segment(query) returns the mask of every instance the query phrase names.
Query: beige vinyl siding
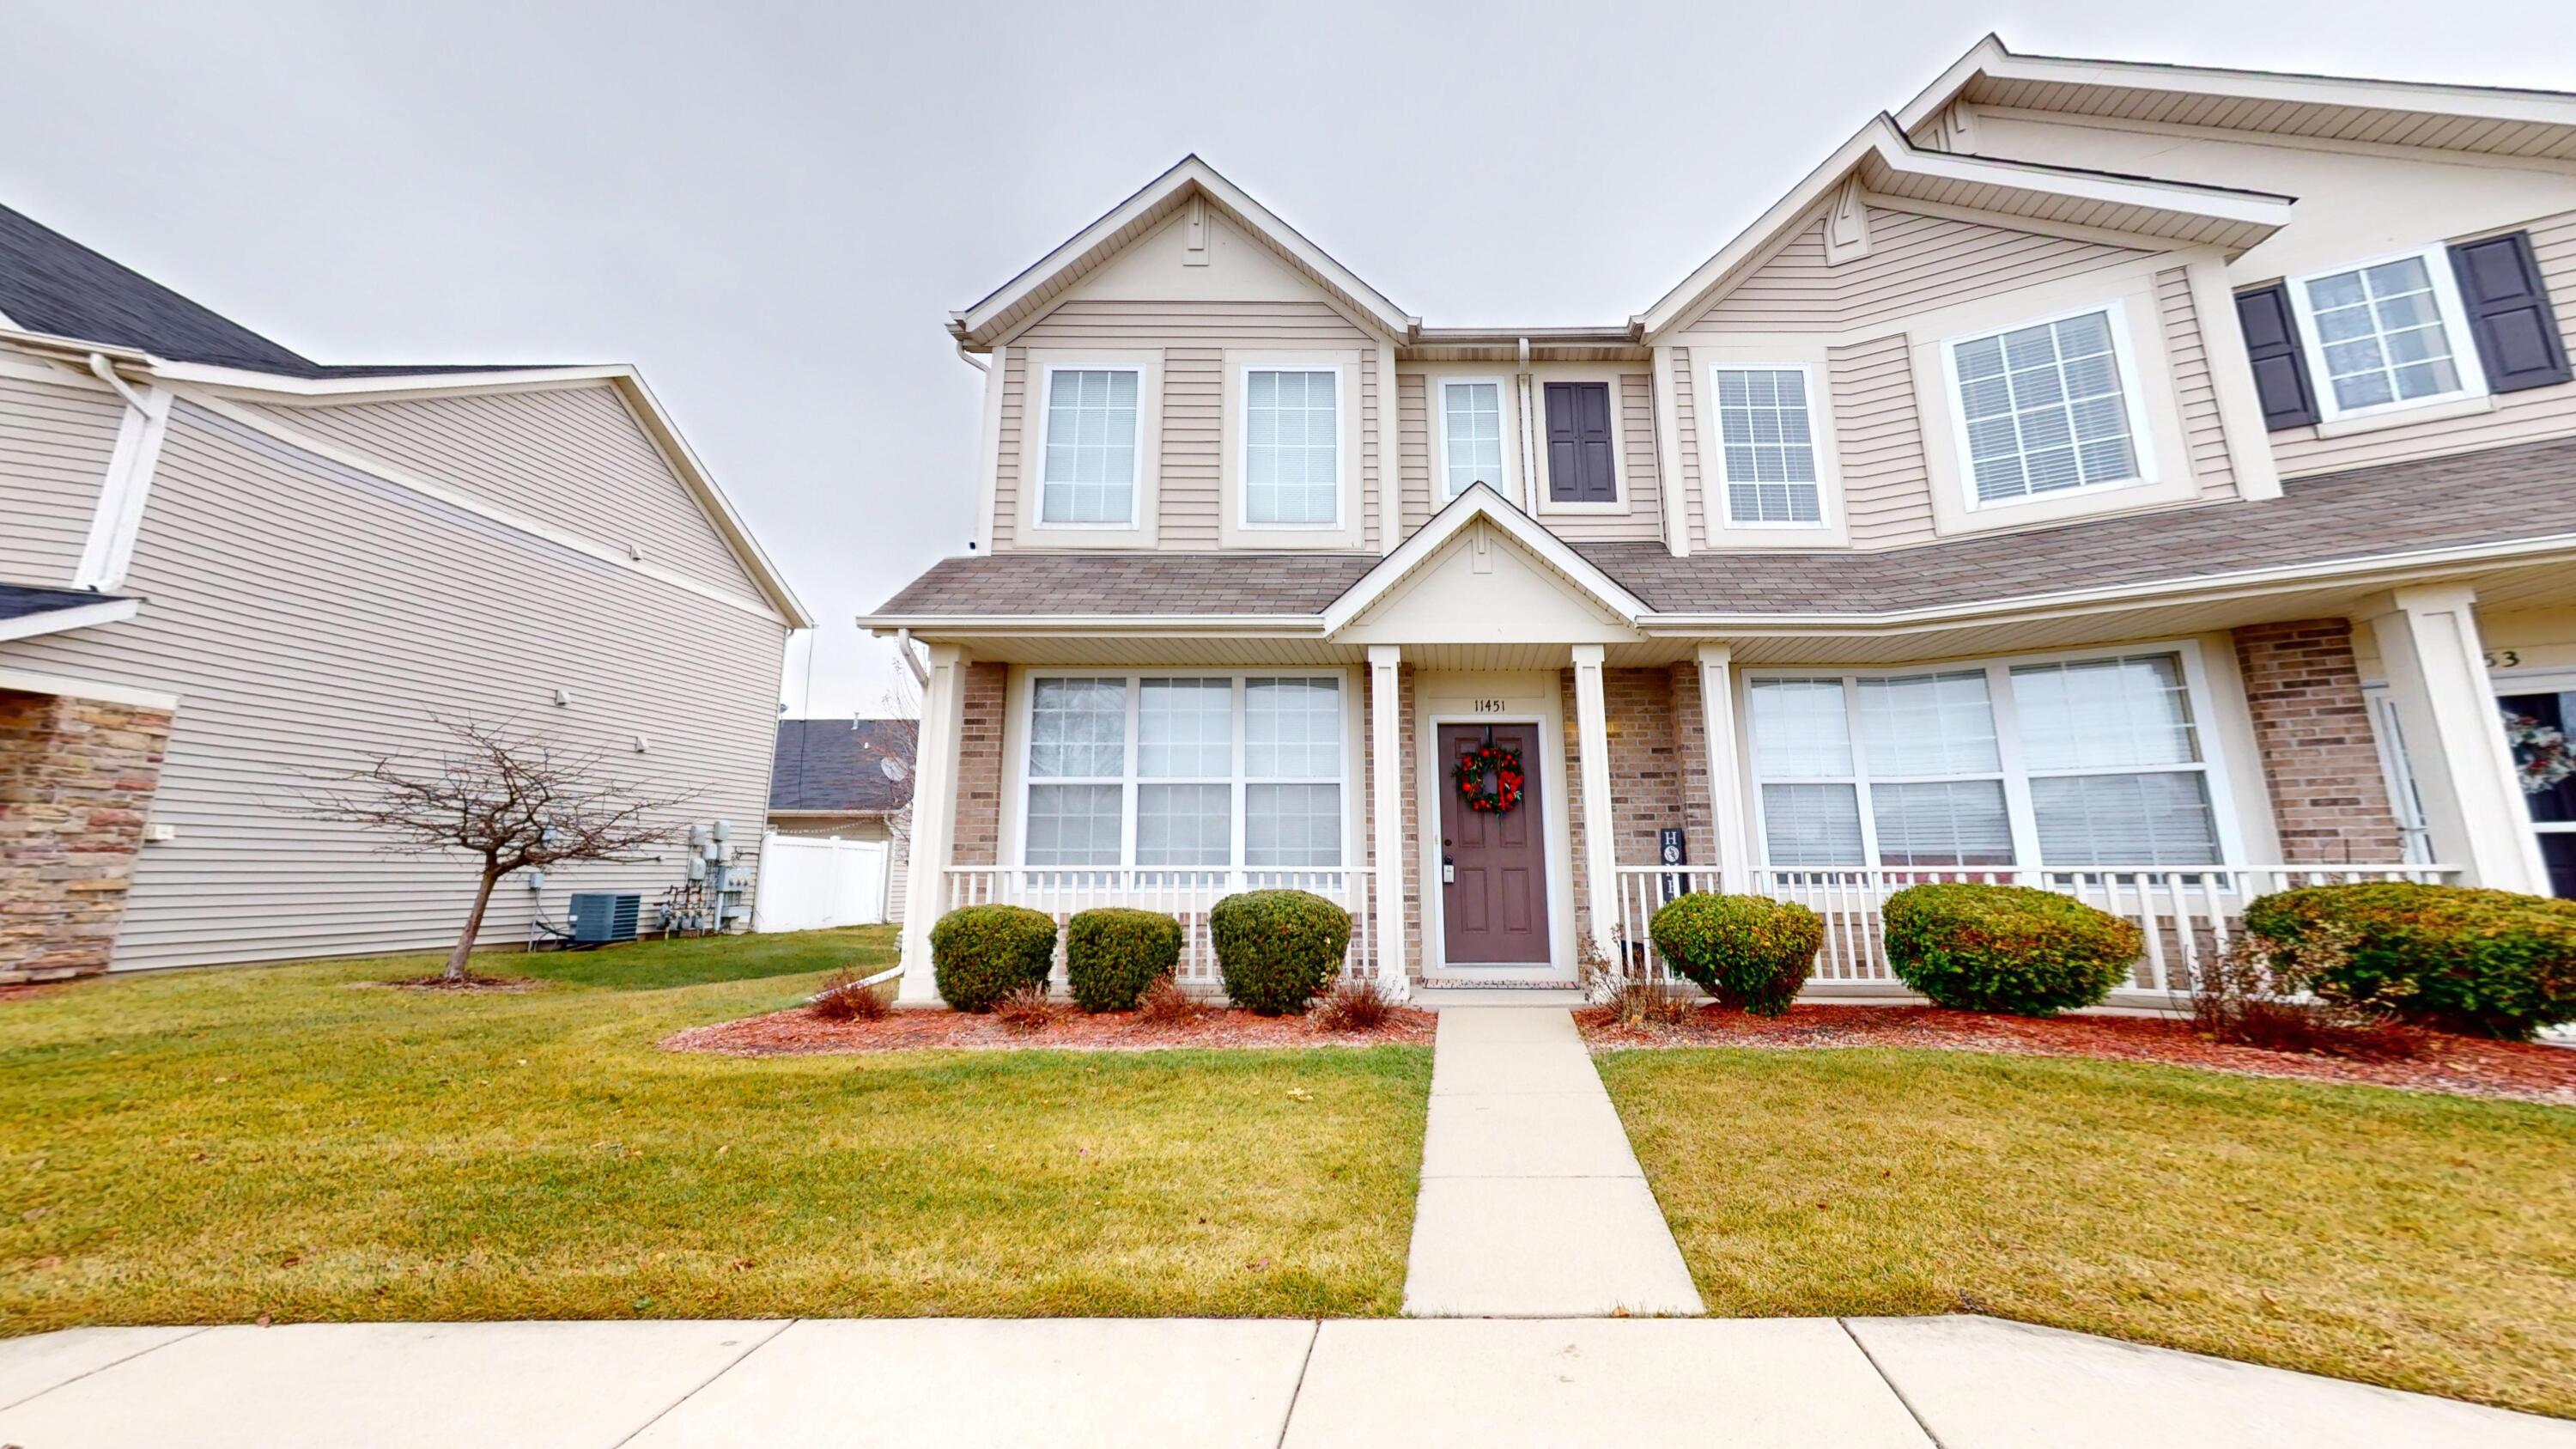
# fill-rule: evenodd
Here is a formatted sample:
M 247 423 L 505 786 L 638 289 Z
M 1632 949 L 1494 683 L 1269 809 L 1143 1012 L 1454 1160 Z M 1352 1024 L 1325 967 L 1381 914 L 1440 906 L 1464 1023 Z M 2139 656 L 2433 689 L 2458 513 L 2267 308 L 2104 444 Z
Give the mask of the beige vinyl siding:
M 1437 512 L 1438 500 L 1431 441 L 1427 374 L 1418 373 L 1397 374 L 1398 416 L 1399 528 L 1405 538 L 1426 523 Z
M 121 399 L 105 389 L 0 377 L 0 582 L 68 587 L 83 550 L 125 409 Z
M 2417 423 L 2406 423 L 2334 438 L 2322 437 L 2316 427 L 2286 429 L 2269 434 L 2275 457 L 2283 477 L 2298 477 L 2576 434 L 2576 382 L 2496 395 L 2493 410 Z M 2564 213 L 2529 224 L 2535 254 L 2567 345 L 2576 350 L 2576 213 Z
M 2175 268 L 2158 272 L 2155 279 L 2156 297 L 2180 419 L 2192 470 L 2204 499 L 2225 499 L 2237 496 L 2236 482 L 2187 269 Z
M 119 941 L 121 969 L 440 947 L 461 922 L 473 881 L 464 861 L 388 855 L 361 829 L 304 818 L 295 807 L 326 772 L 364 767 L 370 752 L 427 751 L 441 739 L 431 715 L 466 716 L 546 735 L 568 749 L 601 751 L 597 773 L 651 794 L 692 792 L 668 820 L 728 819 L 745 862 L 754 865 L 767 791 L 784 626 L 490 522 L 276 442 L 183 402 L 177 405 L 129 580 L 150 603 L 128 624 L 0 645 L 0 663 L 182 695 L 152 815 L 178 837 L 143 849 Z M 540 899 L 547 918 L 561 922 L 572 889 L 640 890 L 649 927 L 654 896 L 685 874 L 676 846 L 658 862 L 570 867 L 550 875 Z M 514 879 L 497 891 L 483 940 L 496 946 L 524 940 L 533 894 Z
M 1025 364 L 1027 350 L 1078 352 L 1084 348 L 1159 349 L 1165 358 L 1158 547 L 1171 550 L 1214 550 L 1219 546 L 1222 464 L 1221 414 L 1226 350 L 1274 351 L 1304 348 L 1371 348 L 1369 335 L 1323 301 L 1147 301 L 1079 299 L 1065 302 L 1012 340 L 1006 364 L 999 433 L 993 538 L 996 550 L 1014 548 L 1024 479 L 1034 477 L 1027 454 L 1037 438 L 1035 383 Z M 1365 357 L 1349 381 L 1362 431 L 1362 472 L 1358 496 L 1372 544 L 1377 530 L 1376 369 Z
M 1828 369 L 1848 537 L 1854 547 L 1877 548 L 1933 541 L 1935 534 L 1928 467 L 1918 413 L 1908 339 L 1901 333 L 1828 351 Z
M 1619 412 L 1621 455 L 1618 460 L 1619 493 L 1626 510 L 1613 514 L 1566 513 L 1545 515 L 1542 520 L 1551 532 L 1571 541 L 1652 541 L 1662 539 L 1661 505 L 1655 446 L 1652 375 L 1647 373 L 1620 374 L 1613 389 Z
M 1811 225 L 1687 325 L 1689 331 L 1836 331 L 1866 327 L 1920 312 L 2081 275 L 2147 255 L 2139 249 L 2037 234 L 1978 223 L 1872 207 L 1868 211 L 1871 248 L 1866 256 L 1834 267 L 1826 264 L 1822 222 Z
M 1671 350 L 1672 385 L 1675 401 L 1675 416 L 1671 424 L 1676 430 L 1687 534 L 1691 547 L 1702 550 L 1709 546 L 1711 518 L 1708 495 L 1699 453 L 1696 414 L 1695 374 L 1690 348 L 1678 345 Z
M 613 388 L 605 384 L 518 392 L 327 405 L 265 406 L 259 410 L 284 426 L 467 492 L 479 499 L 612 546 L 637 546 L 645 560 L 752 599 L 761 595 L 737 557 Z

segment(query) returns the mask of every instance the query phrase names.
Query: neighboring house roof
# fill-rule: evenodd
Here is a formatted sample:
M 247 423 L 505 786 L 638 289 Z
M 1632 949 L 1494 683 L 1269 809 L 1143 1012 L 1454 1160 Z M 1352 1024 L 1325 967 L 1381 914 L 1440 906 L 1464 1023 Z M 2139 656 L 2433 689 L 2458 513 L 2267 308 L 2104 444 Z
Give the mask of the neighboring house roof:
M 1999 107 L 2020 107 L 2107 118 L 2253 130 L 2298 137 L 2432 147 L 2514 157 L 2576 159 L 2576 95 L 2555 92 L 2016 54 L 1990 33 L 1896 115 L 1897 123 L 1916 134 L 1954 100 Z
M 1411 316 L 1194 154 L 1183 159 L 1061 245 L 966 310 L 952 313 L 949 330 L 965 347 L 985 348 L 1132 242 L 1154 230 L 1194 197 L 1201 197 L 1342 303 L 1402 341 L 1420 327 L 1420 318 Z
M 140 600 L 127 596 L 101 594 L 97 592 L 0 583 L 0 642 L 132 618 L 139 608 Z
M 1660 541 L 1567 544 L 1664 619 L 1701 616 L 1854 619 L 1973 605 L 2003 608 L 2021 600 L 2091 591 L 2132 592 L 2276 572 L 2576 549 L 2576 527 L 2565 520 L 2568 477 L 2576 475 L 2576 441 L 2555 441 L 2385 465 L 2288 481 L 2280 499 L 2193 507 L 1876 551 L 1670 553 Z M 1126 618 L 1239 625 L 1244 614 L 1321 623 L 1343 591 L 1382 564 L 1376 555 L 1179 554 L 1108 557 L 1061 554 L 1006 554 L 937 564 L 865 622 L 877 627 L 924 626 L 936 621 L 1079 618 L 1088 625 Z
M 909 719 L 785 719 L 778 722 L 769 803 L 771 813 L 885 814 L 901 810 L 910 802 L 912 785 L 909 767 L 919 722 Z M 887 774 L 883 764 L 893 758 L 905 766 L 900 782 Z
M 109 343 L 176 360 L 314 379 L 518 370 L 528 365 L 449 364 L 336 366 L 316 363 L 9 208 L 0 205 L 0 312 L 19 330 Z

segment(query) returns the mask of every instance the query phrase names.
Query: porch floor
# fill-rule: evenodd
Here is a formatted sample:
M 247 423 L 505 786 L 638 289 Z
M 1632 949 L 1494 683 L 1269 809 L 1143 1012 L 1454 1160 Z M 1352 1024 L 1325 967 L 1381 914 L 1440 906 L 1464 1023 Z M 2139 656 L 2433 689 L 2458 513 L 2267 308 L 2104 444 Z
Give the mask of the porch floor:
M 1682 1257 L 1568 1011 L 1557 1006 L 1450 1006 L 1440 1013 L 1423 1169 L 1408 1263 L 1404 1310 L 1409 1316 L 1563 1318 L 1608 1315 L 1697 1315 L 1704 1310 Z

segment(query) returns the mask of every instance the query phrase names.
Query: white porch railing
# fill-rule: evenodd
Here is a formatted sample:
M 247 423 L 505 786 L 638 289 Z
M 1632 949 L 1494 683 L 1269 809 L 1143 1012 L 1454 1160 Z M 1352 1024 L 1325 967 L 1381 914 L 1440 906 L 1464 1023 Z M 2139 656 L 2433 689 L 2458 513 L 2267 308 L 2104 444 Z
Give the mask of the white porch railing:
M 2243 904 L 2260 896 L 2300 886 L 2394 880 L 2437 882 L 2457 877 L 2455 867 L 2406 865 L 2266 865 L 2209 868 L 2109 867 L 2073 870 L 1874 868 L 1767 869 L 1750 872 L 1752 892 L 1807 906 L 1824 920 L 1825 938 L 1810 985 L 1898 984 L 1887 960 L 1881 906 L 1895 891 L 1920 883 L 1954 881 L 2028 885 L 2057 891 L 2139 924 L 2145 946 L 2132 971 L 2130 990 L 2174 994 L 2191 990 L 2200 966 L 2222 952 L 2241 927 Z M 1619 866 L 1617 937 L 1628 966 L 1658 980 L 1672 979 L 1670 969 L 1651 945 L 1647 926 L 1655 909 L 1678 894 L 1721 890 L 1719 870 L 1703 867 Z
M 1130 907 L 1172 915 L 1183 925 L 1183 946 L 1175 976 L 1184 985 L 1218 989 L 1220 976 L 1208 930 L 1208 913 L 1222 898 L 1248 890 L 1295 888 L 1328 898 L 1351 913 L 1354 929 L 1342 972 L 1344 979 L 1365 979 L 1376 971 L 1373 870 L 1359 867 L 1267 869 L 995 867 L 948 868 L 941 911 L 968 905 L 999 903 L 1028 907 L 1054 916 L 1061 930 L 1076 912 L 1099 907 Z M 1057 987 L 1065 984 L 1063 945 L 1060 934 L 1054 978 Z

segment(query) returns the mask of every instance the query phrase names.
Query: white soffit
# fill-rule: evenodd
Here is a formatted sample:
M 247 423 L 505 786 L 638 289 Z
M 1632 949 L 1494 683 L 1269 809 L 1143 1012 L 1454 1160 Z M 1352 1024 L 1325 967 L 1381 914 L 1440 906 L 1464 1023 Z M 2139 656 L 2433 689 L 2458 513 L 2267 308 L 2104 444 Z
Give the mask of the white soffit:
M 2076 225 L 2240 252 L 2269 236 L 2290 219 L 2292 198 L 2265 193 L 1941 153 L 1914 147 L 1889 115 L 1874 119 L 1732 241 L 1636 320 L 1650 341 L 1705 308 L 1766 257 L 1789 229 L 1806 224 L 1812 213 L 1846 177 L 1858 176 L 1867 192 L 2064 225 Z
M 2263 132 L 2267 134 L 2455 150 L 2495 156 L 2576 160 L 2576 96 L 2568 93 L 2014 54 L 1999 38 L 1989 34 L 1895 117 L 1907 134 L 1916 134 L 1954 100 L 1976 105 Z
M 1400 341 L 1410 337 L 1420 323 L 1195 155 L 1190 155 L 970 308 L 952 314 L 948 330 L 969 348 L 985 347 L 1067 290 L 1111 256 L 1153 231 L 1193 196 L 1202 196 L 1223 215 L 1342 303 Z

